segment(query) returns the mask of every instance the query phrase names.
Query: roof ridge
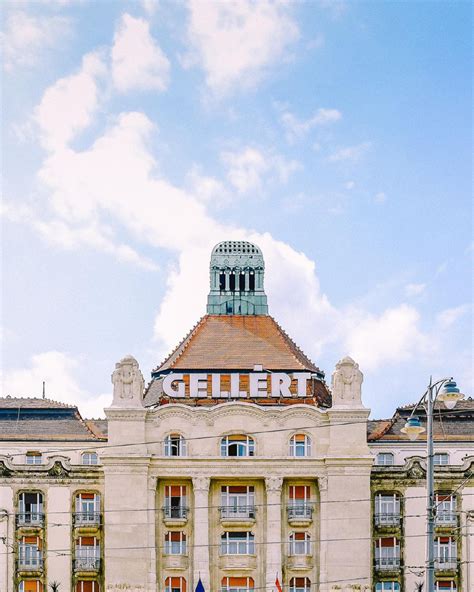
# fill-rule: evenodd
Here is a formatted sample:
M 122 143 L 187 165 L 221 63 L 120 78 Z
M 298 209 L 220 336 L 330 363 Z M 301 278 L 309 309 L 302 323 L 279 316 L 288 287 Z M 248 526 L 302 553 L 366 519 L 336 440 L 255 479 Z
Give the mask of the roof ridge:
M 13 401 L 17 400 L 26 401 L 36 401 L 48 403 L 52 403 L 60 407 L 65 408 L 72 409 L 76 408 L 77 410 L 77 405 L 74 405 L 60 401 L 57 401 L 49 398 L 37 397 L 33 397 L 15 396 L 7 395 L 0 398 L 0 403 L 2 400 L 9 401 Z

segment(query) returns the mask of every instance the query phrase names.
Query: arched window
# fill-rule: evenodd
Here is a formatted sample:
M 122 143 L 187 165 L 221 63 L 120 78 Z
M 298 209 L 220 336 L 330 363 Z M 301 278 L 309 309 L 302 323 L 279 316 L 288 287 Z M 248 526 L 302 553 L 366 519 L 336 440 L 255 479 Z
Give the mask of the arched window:
M 400 585 L 398 582 L 394 581 L 385 581 L 383 582 L 379 582 L 377 583 L 375 588 L 376 592 L 400 592 Z
M 181 577 L 167 577 L 165 581 L 165 592 L 186 592 L 186 582 L 185 578 Z
M 311 583 L 309 578 L 303 577 L 290 578 L 290 583 L 289 592 L 310 592 L 311 588 Z
M 290 439 L 290 456 L 295 457 L 304 457 L 311 456 L 311 438 L 304 434 L 294 434 Z
M 377 454 L 376 460 L 376 464 L 382 466 L 394 465 L 394 454 L 390 452 L 382 452 Z
M 186 534 L 182 531 L 170 531 L 165 534 L 165 553 L 175 555 L 185 555 L 187 551 L 186 538 Z
M 25 526 L 30 525 L 35 526 L 40 525 L 44 522 L 43 501 L 43 494 L 39 492 L 22 492 L 19 496 L 19 512 L 17 516 L 18 526 Z
M 311 538 L 309 532 L 295 532 L 290 534 L 289 539 L 289 556 L 298 555 L 311 555 Z
M 232 531 L 230 532 L 224 532 L 221 538 L 221 555 L 242 555 L 255 554 L 255 548 L 254 535 L 249 531 L 239 532 Z
M 254 582 L 253 578 L 249 577 L 224 577 L 221 582 L 221 592 L 247 592 L 254 589 Z
M 251 437 L 244 435 L 229 435 L 221 439 L 221 456 L 228 457 L 239 457 L 254 456 L 254 441 Z
M 98 463 L 98 456 L 96 452 L 92 451 L 87 451 L 83 453 L 82 454 L 82 464 L 85 465 L 97 465 Z
M 170 434 L 165 437 L 164 444 L 164 455 L 168 457 L 174 456 L 175 457 L 182 456 L 186 456 L 186 442 L 184 438 L 181 434 L 176 433 L 174 434 Z

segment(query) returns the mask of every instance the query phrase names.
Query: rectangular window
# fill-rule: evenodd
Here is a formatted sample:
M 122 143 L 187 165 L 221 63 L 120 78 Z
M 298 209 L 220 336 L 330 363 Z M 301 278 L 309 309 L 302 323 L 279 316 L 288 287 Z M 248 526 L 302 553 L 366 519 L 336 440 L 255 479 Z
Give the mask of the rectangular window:
M 18 559 L 20 567 L 27 569 L 41 569 L 43 564 L 42 551 L 42 540 L 37 536 L 23 536 L 19 542 L 19 550 Z
M 393 453 L 378 453 L 376 459 L 376 464 L 380 466 L 386 466 L 393 465 L 394 463 L 394 457 Z
M 76 592 L 100 592 L 99 585 L 99 583 L 95 581 L 85 580 L 81 580 L 76 583 Z
M 186 555 L 186 534 L 181 531 L 173 531 L 165 533 L 165 554 Z
M 221 555 L 234 554 L 255 554 L 255 550 L 254 535 L 249 532 L 225 532 L 221 538 Z
M 41 581 L 39 580 L 24 580 L 19 583 L 19 592 L 43 592 L 43 585 Z
M 79 524 L 88 524 L 92 525 L 100 523 L 100 494 L 89 492 L 81 492 L 76 497 L 76 504 L 75 521 Z
M 44 515 L 43 512 L 43 495 L 38 492 L 22 492 L 19 497 L 19 504 L 18 525 L 38 525 L 42 524 Z
M 435 515 L 436 523 L 441 525 L 444 524 L 457 524 L 456 501 L 456 496 L 449 494 L 437 493 L 435 496 L 435 504 L 436 510 Z
M 291 534 L 289 538 L 290 543 L 289 546 L 289 556 L 298 555 L 311 555 L 311 544 L 310 537 L 309 533 L 305 532 L 297 532 Z
M 26 453 L 25 461 L 27 465 L 40 465 L 42 462 L 42 453 L 38 451 L 30 451 Z
M 226 577 L 222 579 L 221 586 L 221 592 L 247 592 L 254 589 L 254 580 L 249 577 Z
M 290 485 L 289 490 L 289 494 L 288 515 L 289 519 L 296 519 L 301 518 L 306 519 L 310 519 L 312 515 L 313 507 L 310 501 L 311 497 L 311 490 L 309 485 Z
M 379 582 L 377 583 L 375 588 L 376 592 L 400 592 L 400 585 L 398 582 L 394 581 L 386 581 L 384 582 Z
M 436 466 L 449 465 L 449 455 L 446 453 L 435 453 L 433 456 L 433 464 Z
M 390 569 L 397 568 L 400 563 L 400 549 L 398 540 L 394 537 L 388 537 L 384 538 L 379 538 L 376 542 L 375 555 L 376 565 L 378 569 Z
M 165 488 L 165 499 L 164 514 L 166 518 L 173 519 L 184 519 L 187 515 L 187 496 L 186 492 L 187 492 L 186 486 L 182 485 L 167 485 Z
M 165 592 L 186 592 L 186 580 L 182 577 L 168 577 L 165 581 Z
M 375 521 L 377 525 L 383 525 L 398 524 L 400 520 L 400 499 L 399 495 L 395 493 L 391 494 L 380 493 L 375 496 Z
M 75 555 L 76 561 L 76 569 L 81 570 L 87 570 L 94 571 L 99 569 L 100 565 L 100 541 L 95 537 L 79 537 L 76 543 Z
M 437 581 L 435 584 L 435 592 L 456 592 L 457 590 L 457 586 L 455 581 L 453 580 L 446 580 L 444 581 Z
M 221 486 L 221 518 L 230 519 L 255 519 L 255 499 L 254 486 L 237 485 Z
M 457 553 L 456 540 L 452 537 L 437 537 L 435 540 L 435 562 L 439 568 L 455 568 L 457 561 Z

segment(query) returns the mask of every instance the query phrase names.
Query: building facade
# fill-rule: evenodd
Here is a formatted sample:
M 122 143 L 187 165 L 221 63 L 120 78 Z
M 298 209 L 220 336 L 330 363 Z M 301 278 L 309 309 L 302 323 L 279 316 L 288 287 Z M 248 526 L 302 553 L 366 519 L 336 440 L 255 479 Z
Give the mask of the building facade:
M 409 442 L 400 431 L 412 408 L 398 408 L 391 420 L 371 421 L 361 395 L 363 376 L 357 364 L 347 356 L 336 365 L 329 388 L 323 373 L 297 346 L 268 313 L 263 256 L 258 247 L 247 242 L 229 241 L 217 245 L 212 252 L 207 313 L 175 349 L 153 372 L 147 388 L 137 362 L 131 355 L 118 362 L 112 375 L 113 395 L 105 420 L 83 420 L 76 408 L 44 399 L 0 398 L 0 592 L 46 592 L 50 583 L 60 583 L 59 592 L 193 592 L 200 579 L 206 592 L 274 591 L 277 577 L 285 592 L 343 591 L 412 592 L 424 578 L 425 552 L 426 463 L 424 442 Z M 474 401 L 467 399 L 454 411 L 438 409 L 436 423 L 436 482 L 438 507 L 436 530 L 436 590 L 467 591 L 474 590 Z

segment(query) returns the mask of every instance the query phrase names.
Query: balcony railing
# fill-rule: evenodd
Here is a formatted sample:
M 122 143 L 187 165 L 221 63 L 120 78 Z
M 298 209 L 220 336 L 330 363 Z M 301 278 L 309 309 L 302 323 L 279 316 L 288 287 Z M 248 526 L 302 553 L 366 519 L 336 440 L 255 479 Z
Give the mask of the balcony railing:
M 234 520 L 244 519 L 251 520 L 255 519 L 255 515 L 256 509 L 254 505 L 242 505 L 238 506 L 223 506 L 219 507 L 221 519 L 225 519 L 229 520 L 236 519 Z
M 76 557 L 74 564 L 74 571 L 98 571 L 100 568 L 100 557 Z
M 44 522 L 44 512 L 26 512 L 24 513 L 18 513 L 16 519 L 17 517 L 17 526 L 42 526 Z
M 74 523 L 78 526 L 93 526 L 100 525 L 101 521 L 101 516 L 100 512 L 96 512 L 90 511 L 92 512 L 74 512 Z
M 307 503 L 303 504 L 289 504 L 287 507 L 288 518 L 291 520 L 296 520 L 300 519 L 305 520 L 309 520 L 312 518 L 313 508 L 312 504 Z
M 441 558 L 435 558 L 435 569 L 441 571 L 453 571 L 457 569 L 457 557 L 443 557 Z
M 437 525 L 453 525 L 457 524 L 457 516 L 456 512 L 448 511 L 438 511 L 435 517 L 435 521 Z
M 379 557 L 375 559 L 375 565 L 378 570 L 394 570 L 399 569 L 400 565 L 400 558 L 396 556 L 392 556 L 388 557 Z
M 386 525 L 387 526 L 397 526 L 400 522 L 401 516 L 399 512 L 395 513 L 375 513 L 375 524 L 378 526 Z
M 18 569 L 24 571 L 39 571 L 43 569 L 43 556 L 41 551 L 38 551 L 31 553 L 25 555 L 20 551 L 18 562 Z
M 164 506 L 163 509 L 164 518 L 171 520 L 177 519 L 175 520 L 183 520 L 187 519 L 188 508 L 184 506 Z

